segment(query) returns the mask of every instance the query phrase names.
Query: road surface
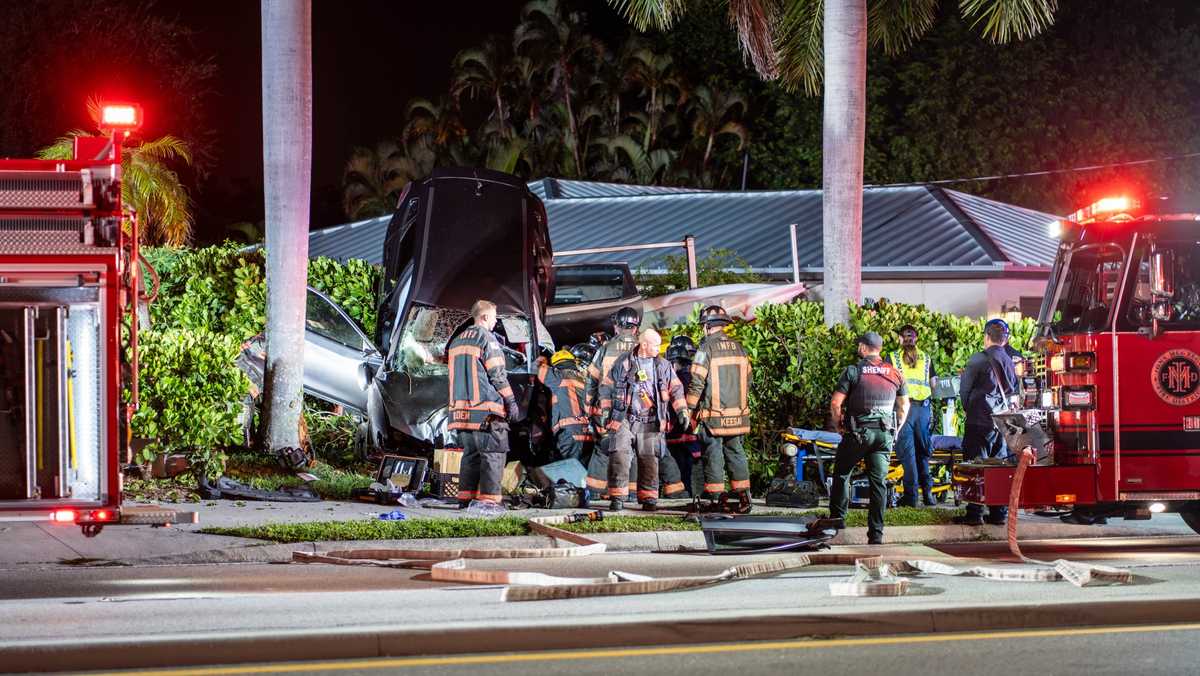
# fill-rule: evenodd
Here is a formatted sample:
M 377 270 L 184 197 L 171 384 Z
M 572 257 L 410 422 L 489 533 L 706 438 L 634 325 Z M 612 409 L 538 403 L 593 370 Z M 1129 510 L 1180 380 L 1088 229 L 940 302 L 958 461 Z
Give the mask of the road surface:
M 642 648 L 361 660 L 308 663 L 255 664 L 227 667 L 120 673 L 183 676 L 231 676 L 278 673 L 324 675 L 422 674 L 434 676 L 522 676 L 532 673 L 566 673 L 578 676 L 645 673 L 662 675 L 725 676 L 732 674 L 886 674 L 890 676 L 927 676 L 940 673 L 967 674 L 974 676 L 1011 676 L 1021 674 L 1100 676 L 1147 676 L 1195 674 L 1200 653 L 1200 624 L 876 637 L 856 639 L 734 643 Z

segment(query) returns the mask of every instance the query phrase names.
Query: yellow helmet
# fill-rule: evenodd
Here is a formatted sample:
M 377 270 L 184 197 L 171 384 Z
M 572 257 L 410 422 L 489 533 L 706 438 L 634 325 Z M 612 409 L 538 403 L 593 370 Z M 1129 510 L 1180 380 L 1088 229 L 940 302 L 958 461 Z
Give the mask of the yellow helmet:
M 574 361 L 576 356 L 570 351 L 565 349 L 561 349 L 551 355 L 550 363 L 555 366 L 566 361 Z

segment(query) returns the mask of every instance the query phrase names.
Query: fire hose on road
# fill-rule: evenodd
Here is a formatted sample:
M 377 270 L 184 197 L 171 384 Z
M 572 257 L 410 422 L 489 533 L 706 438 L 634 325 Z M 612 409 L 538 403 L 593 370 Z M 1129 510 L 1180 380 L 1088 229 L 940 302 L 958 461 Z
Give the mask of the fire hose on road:
M 772 559 L 758 563 L 736 565 L 710 576 L 655 578 L 616 570 L 601 578 L 568 578 L 533 572 L 469 569 L 470 560 L 521 559 L 565 559 L 604 553 L 607 545 L 555 526 L 577 520 L 571 516 L 540 517 L 529 520 L 531 531 L 575 546 L 570 547 L 499 550 L 479 549 L 346 549 L 321 553 L 293 552 L 294 562 L 429 569 L 433 581 L 505 586 L 502 601 L 524 601 L 646 594 L 699 588 L 725 582 L 790 572 L 811 566 L 854 565 L 855 573 L 844 581 L 829 584 L 833 596 L 900 596 L 906 594 L 911 580 L 900 575 L 925 574 L 979 577 L 999 581 L 1050 582 L 1065 580 L 1079 587 L 1095 584 L 1129 584 L 1134 580 L 1131 571 L 1060 560 L 1046 562 L 1030 559 L 1021 552 L 1016 536 L 1021 486 L 1025 472 L 1036 456 L 1027 448 L 1021 454 L 1010 493 L 1007 530 L 1009 551 L 1023 562 L 1039 567 L 975 567 L 962 569 L 930 560 L 886 561 L 880 556 L 864 557 L 855 554 L 821 552 Z

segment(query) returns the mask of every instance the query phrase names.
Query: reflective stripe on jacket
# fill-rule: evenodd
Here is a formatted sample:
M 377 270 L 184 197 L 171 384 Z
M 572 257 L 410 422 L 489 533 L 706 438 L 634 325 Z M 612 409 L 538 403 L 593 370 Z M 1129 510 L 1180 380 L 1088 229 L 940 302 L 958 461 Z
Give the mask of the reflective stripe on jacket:
M 638 382 L 638 368 L 635 352 L 631 350 L 617 360 L 609 374 L 602 382 L 600 389 L 600 401 L 604 403 L 601 409 L 601 418 L 607 421 L 607 431 L 615 431 L 633 408 L 633 400 Z M 682 385 L 675 374 L 670 362 L 660 357 L 654 357 L 655 380 L 658 386 L 658 399 L 655 413 L 662 426 L 660 431 L 667 432 L 671 425 L 671 411 L 679 412 L 687 407 Z
M 555 434 L 565 429 L 579 441 L 592 441 L 588 409 L 585 404 L 586 388 L 585 374 L 577 368 L 565 367 L 554 367 L 542 362 L 538 372 L 538 380 L 551 391 L 550 413 L 552 430 Z
M 501 418 L 506 416 L 505 402 L 513 400 L 514 394 L 506 372 L 504 354 L 494 334 L 480 326 L 472 326 L 462 331 L 448 346 L 450 429 L 481 430 L 490 415 Z
M 906 381 L 910 400 L 921 401 L 928 399 L 931 395 L 931 361 L 925 353 L 918 349 L 915 366 L 909 367 L 903 358 L 902 352 L 897 351 L 890 354 L 888 360 L 892 365 L 901 372 Z
M 751 364 L 740 344 L 720 330 L 708 335 L 700 342 L 691 367 L 691 382 L 688 389 L 687 404 L 695 410 L 696 420 L 705 424 L 713 436 L 736 436 L 750 432 L 748 398 L 751 381 Z
M 619 358 L 635 349 L 638 345 L 636 331 L 631 331 L 627 333 L 621 333 L 606 342 L 597 352 L 587 370 L 587 395 L 585 401 L 591 414 L 595 420 L 597 427 L 601 427 L 600 414 L 602 405 L 611 406 L 611 402 L 601 402 L 599 392 L 601 384 L 608 379 L 612 368 Z

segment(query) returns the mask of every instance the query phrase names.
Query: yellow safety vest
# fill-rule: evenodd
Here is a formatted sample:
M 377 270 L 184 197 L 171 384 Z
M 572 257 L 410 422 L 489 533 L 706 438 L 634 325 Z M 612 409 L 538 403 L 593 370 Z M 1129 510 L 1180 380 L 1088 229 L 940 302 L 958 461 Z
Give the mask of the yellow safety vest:
M 906 381 L 909 398 L 915 401 L 922 401 L 928 399 L 932 395 L 930 379 L 930 360 L 926 354 L 918 350 L 915 366 L 909 367 L 904 360 L 900 351 L 894 352 L 890 355 L 893 366 L 902 372 Z

